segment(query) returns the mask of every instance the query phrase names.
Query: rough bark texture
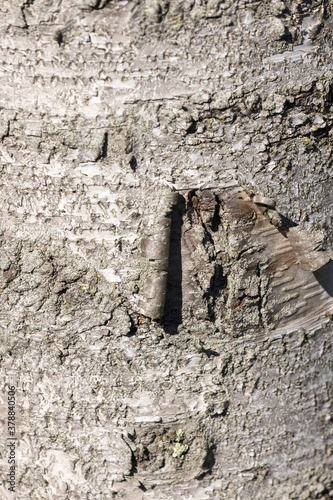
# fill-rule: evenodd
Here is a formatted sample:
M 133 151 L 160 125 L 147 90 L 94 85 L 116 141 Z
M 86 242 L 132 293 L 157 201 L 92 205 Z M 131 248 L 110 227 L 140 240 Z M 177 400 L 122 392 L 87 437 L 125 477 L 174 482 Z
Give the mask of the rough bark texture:
M 333 296 L 331 249 L 333 240 L 332 181 L 333 70 L 332 61 L 333 1 L 159 0 L 2 0 L 0 7 L 1 59 L 0 130 L 1 178 L 0 317 L 2 394 L 1 419 L 0 497 L 9 500 L 6 404 L 7 384 L 17 387 L 18 466 L 16 499 L 275 499 L 333 499 L 332 466 L 332 330 Z M 277 199 L 271 206 L 259 202 L 264 197 Z M 171 207 L 172 189 L 178 193 L 177 205 Z M 171 240 L 168 272 L 165 253 Z M 159 315 L 166 294 L 164 316 Z

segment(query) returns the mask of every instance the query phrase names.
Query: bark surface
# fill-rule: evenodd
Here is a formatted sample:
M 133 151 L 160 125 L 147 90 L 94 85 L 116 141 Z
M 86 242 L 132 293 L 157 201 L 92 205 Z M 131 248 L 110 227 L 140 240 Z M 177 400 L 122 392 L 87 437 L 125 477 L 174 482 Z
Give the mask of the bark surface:
M 0 170 L 0 349 L 1 391 L 0 497 L 8 500 L 89 499 L 227 499 L 333 499 L 332 380 L 333 246 L 332 179 L 333 68 L 332 56 L 333 1 L 159 0 L 3 0 L 0 5 Z M 16 497 L 8 490 L 7 385 L 17 387 L 16 426 L 17 446 Z

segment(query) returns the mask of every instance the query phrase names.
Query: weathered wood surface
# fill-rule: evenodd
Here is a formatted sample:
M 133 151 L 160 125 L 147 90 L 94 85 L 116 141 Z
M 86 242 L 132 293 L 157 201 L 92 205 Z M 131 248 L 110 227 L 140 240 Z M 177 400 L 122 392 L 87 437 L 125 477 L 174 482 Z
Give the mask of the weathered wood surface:
M 0 5 L 0 142 L 1 193 L 0 302 L 1 373 L 3 384 L 17 385 L 18 499 L 227 499 L 323 499 L 333 498 L 332 469 L 332 181 L 331 129 L 333 121 L 332 2 L 173 0 L 110 0 L 3 0 Z M 6 436 L 6 391 L 3 385 L 1 406 L 0 497 L 8 500 Z M 164 206 L 165 192 L 178 192 L 177 206 Z M 164 315 L 158 322 L 149 318 L 160 316 L 166 291 Z M 156 233 L 157 247 L 146 245 Z

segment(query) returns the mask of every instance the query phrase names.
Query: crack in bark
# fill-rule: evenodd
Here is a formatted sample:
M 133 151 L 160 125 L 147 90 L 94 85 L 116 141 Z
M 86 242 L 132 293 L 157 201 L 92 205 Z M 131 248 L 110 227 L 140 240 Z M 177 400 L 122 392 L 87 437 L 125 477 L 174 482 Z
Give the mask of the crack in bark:
M 24 28 L 27 29 L 29 29 L 29 25 L 26 18 L 26 12 L 25 14 L 26 9 L 33 5 L 35 0 L 25 0 L 20 8 L 20 9 L 22 13 L 23 20 L 25 24 Z
M 259 325 L 261 325 L 264 327 L 266 327 L 264 320 L 263 313 L 263 298 L 262 294 L 263 290 L 261 273 L 260 262 L 258 262 L 257 265 L 257 273 L 256 273 L 259 279 L 259 286 L 258 284 L 259 292 L 258 296 L 259 300 L 258 306 L 259 316 Z

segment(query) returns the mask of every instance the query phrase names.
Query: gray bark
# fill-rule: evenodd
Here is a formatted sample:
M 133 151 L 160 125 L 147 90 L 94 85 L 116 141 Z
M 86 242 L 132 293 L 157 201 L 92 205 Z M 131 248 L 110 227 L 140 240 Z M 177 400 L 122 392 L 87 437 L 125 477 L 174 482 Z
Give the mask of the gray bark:
M 2 0 L 0 7 L 1 56 L 0 133 L 1 142 L 0 351 L 2 384 L 0 465 L 0 498 L 41 499 L 297 499 L 333 498 L 332 465 L 332 316 L 333 312 L 332 219 L 332 158 L 333 88 L 332 47 L 333 5 L 331 0 L 308 1 L 128 0 Z M 9 490 L 7 386 L 16 386 L 16 497 Z

